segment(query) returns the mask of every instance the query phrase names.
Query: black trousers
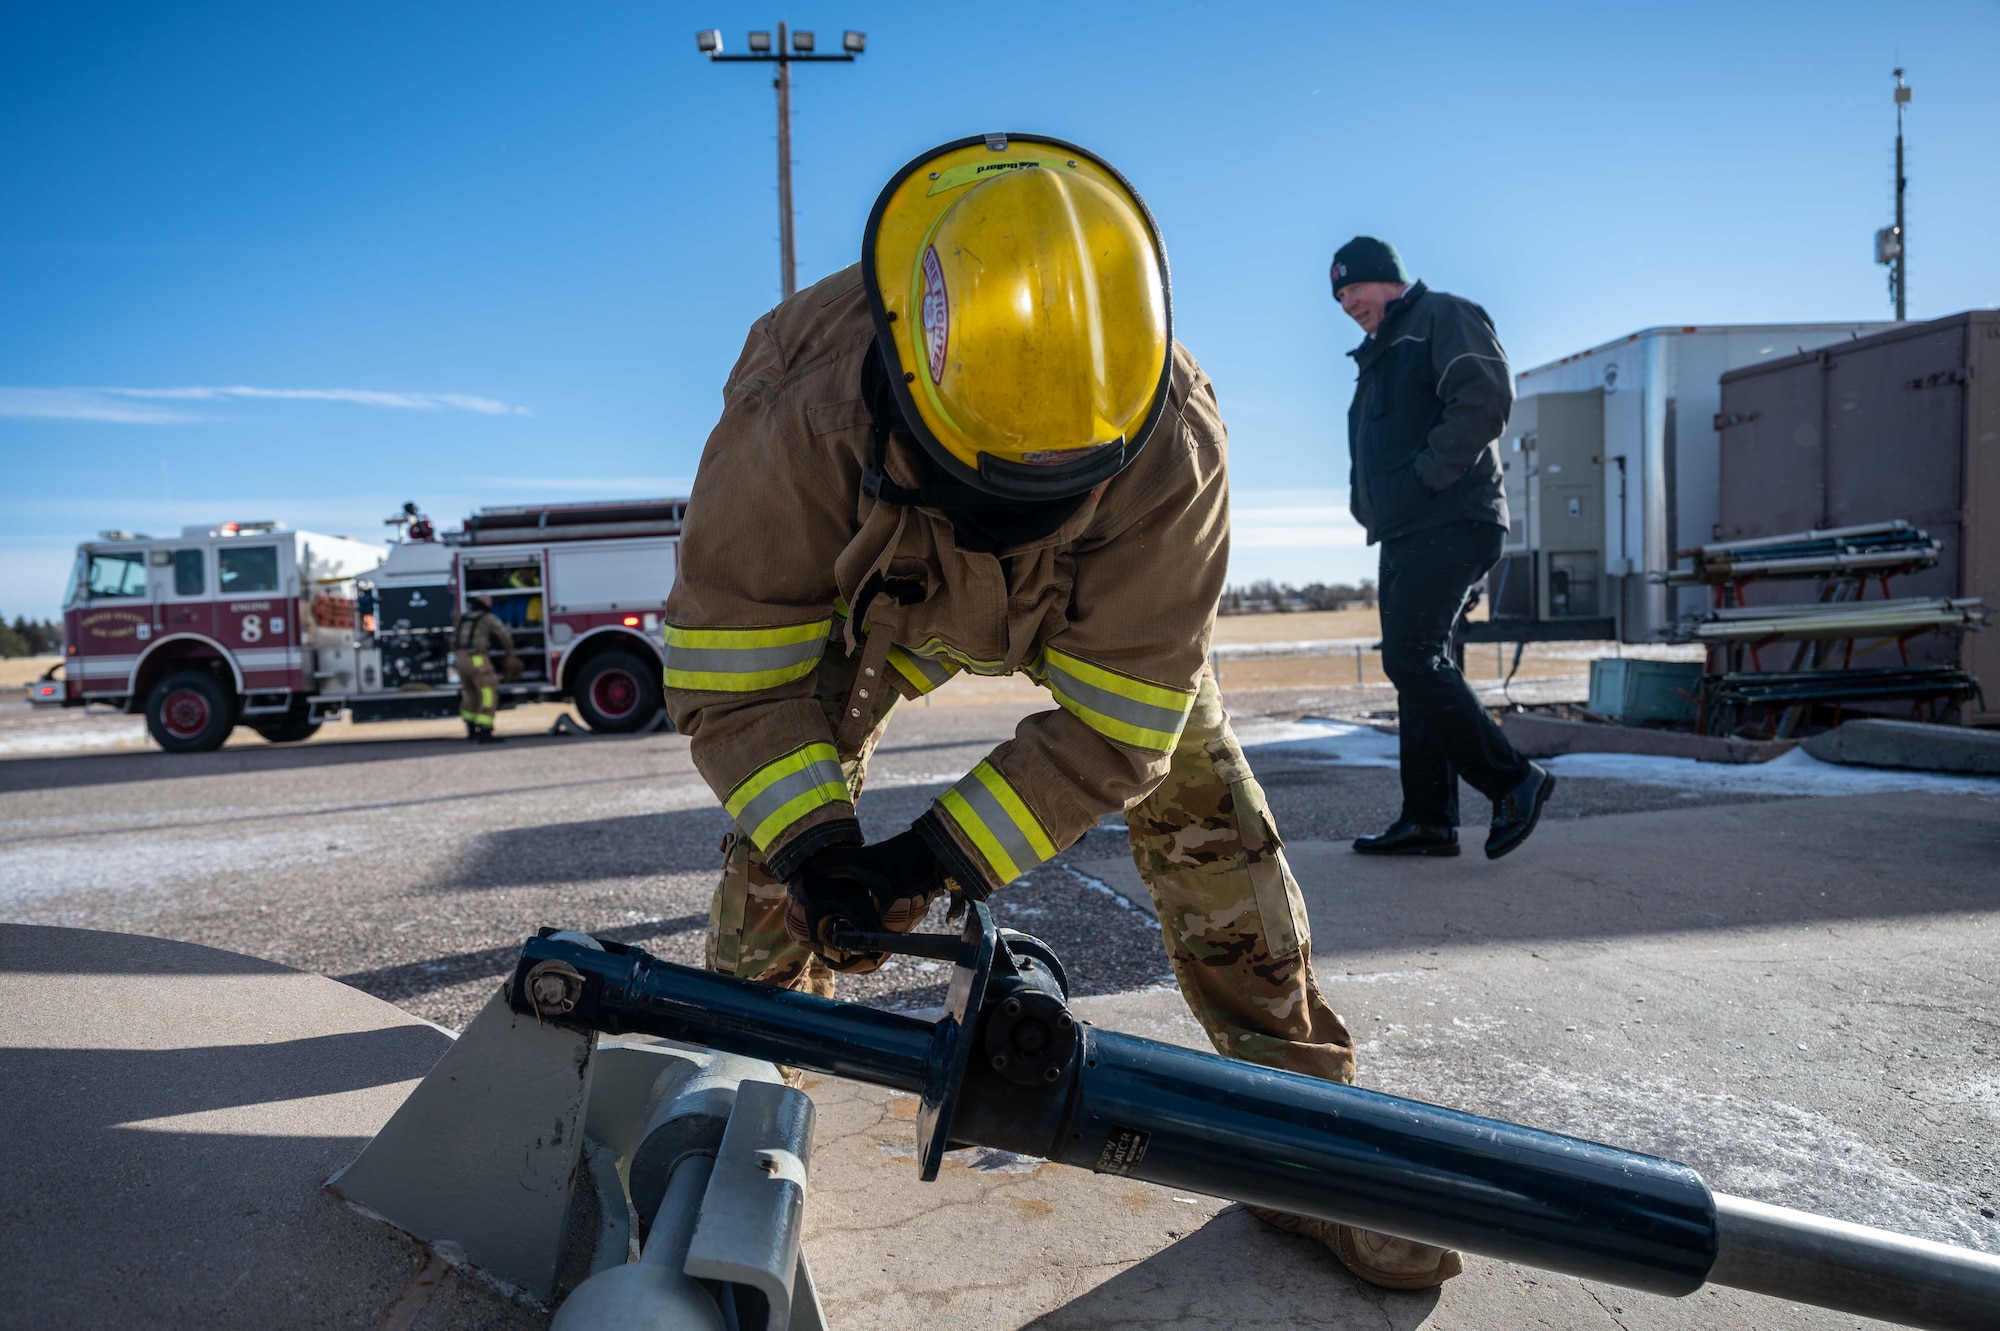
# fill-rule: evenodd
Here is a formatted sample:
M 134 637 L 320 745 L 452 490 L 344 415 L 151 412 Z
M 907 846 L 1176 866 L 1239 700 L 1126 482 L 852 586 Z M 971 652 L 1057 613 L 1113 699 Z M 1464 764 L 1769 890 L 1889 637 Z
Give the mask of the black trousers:
M 1527 776 L 1527 762 L 1503 735 L 1464 680 L 1454 657 L 1453 642 L 1470 590 L 1498 560 L 1506 531 L 1492 523 L 1462 522 L 1425 530 L 1381 544 L 1378 591 L 1383 635 L 1383 666 L 1398 692 L 1403 820 L 1434 826 L 1459 825 L 1458 780 L 1460 776 L 1488 798 L 1498 799 Z

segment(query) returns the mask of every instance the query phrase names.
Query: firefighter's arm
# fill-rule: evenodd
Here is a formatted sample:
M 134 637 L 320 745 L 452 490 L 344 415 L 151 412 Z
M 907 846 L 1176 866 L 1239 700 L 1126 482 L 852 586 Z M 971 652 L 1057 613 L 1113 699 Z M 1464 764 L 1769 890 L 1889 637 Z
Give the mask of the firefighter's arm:
M 775 391 L 787 368 L 766 316 L 754 328 L 725 389 L 724 411 L 705 447 L 688 504 L 679 573 L 665 610 L 666 704 L 677 728 L 690 737 L 692 760 L 745 835 L 764 853 L 772 874 L 783 880 L 818 849 L 862 840 L 826 714 L 814 696 L 814 673 L 833 631 L 836 560 L 853 530 L 860 461 L 813 430 L 800 395 Z
M 515 647 L 510 631 L 503 621 L 494 615 L 488 615 L 484 621 L 499 654 L 510 659 L 515 657 Z
M 936 802 L 916 826 L 950 875 L 977 897 L 1010 881 L 1081 837 L 1105 815 L 1128 808 L 1165 780 L 1204 666 L 1229 552 L 1225 437 L 1212 392 L 1196 370 L 1197 382 L 1178 428 L 1171 417 L 1148 447 L 1179 450 L 1145 513 L 1093 549 L 1078 549 L 1067 627 L 1049 640 L 1037 672 L 1060 706 L 1022 720 L 1015 734 Z

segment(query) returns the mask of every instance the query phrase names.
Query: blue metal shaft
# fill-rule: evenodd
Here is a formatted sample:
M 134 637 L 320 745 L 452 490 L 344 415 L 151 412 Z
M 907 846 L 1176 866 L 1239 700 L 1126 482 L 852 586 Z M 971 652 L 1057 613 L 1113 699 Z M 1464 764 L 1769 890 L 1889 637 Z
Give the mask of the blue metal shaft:
M 591 1027 L 608 1034 L 644 1033 L 914 1093 L 923 1092 L 932 1062 L 933 1024 L 861 1005 L 838 1002 L 663 961 L 637 949 L 602 952 L 537 939 L 529 947 L 566 960 L 603 987 L 593 994 Z
M 1090 1027 L 1058 1082 L 1013 1085 L 977 1059 L 943 1116 L 952 1142 L 1018 1151 L 1095 1170 L 1440 1243 L 1572 1274 L 1672 1295 L 1698 1289 L 1716 1255 L 1715 1206 L 1693 1169 L 1637 1153 Z M 635 949 L 594 950 L 540 938 L 529 942 L 513 987 L 517 1009 L 532 1010 L 522 995 L 538 961 L 559 958 L 585 977 L 572 1020 L 608 1033 L 643 1032 L 935 1097 L 936 1034 L 943 1026 L 663 962 Z
M 1670 1295 L 1688 1294 L 1702 1284 L 1717 1252 L 1715 1205 L 1698 1173 L 1684 1165 L 1566 1136 L 1093 1028 L 1087 1032 L 1079 1097 L 1053 1157 L 1072 1164 L 1481 1253 L 1551 1270 Z M 970 1089 L 958 1120 L 962 1131 L 972 1111 Z

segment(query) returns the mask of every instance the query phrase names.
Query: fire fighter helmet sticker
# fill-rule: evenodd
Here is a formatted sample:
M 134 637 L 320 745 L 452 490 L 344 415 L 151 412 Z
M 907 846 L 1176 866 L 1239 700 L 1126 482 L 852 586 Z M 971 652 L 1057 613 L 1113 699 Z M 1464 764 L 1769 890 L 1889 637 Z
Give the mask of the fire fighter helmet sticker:
M 940 384 L 945 365 L 949 333 L 949 303 L 940 262 L 934 246 L 926 247 L 922 265 L 924 288 L 921 310 L 921 320 L 927 344 L 929 374 L 933 384 Z

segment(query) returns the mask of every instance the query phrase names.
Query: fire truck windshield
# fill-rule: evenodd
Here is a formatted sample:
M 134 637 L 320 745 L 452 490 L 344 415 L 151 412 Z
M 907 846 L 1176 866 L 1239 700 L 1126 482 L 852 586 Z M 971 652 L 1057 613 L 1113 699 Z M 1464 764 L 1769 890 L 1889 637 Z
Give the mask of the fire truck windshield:
M 145 596 L 147 591 L 144 551 L 104 552 L 89 552 L 87 565 L 79 570 L 85 577 L 83 589 L 89 600 Z

